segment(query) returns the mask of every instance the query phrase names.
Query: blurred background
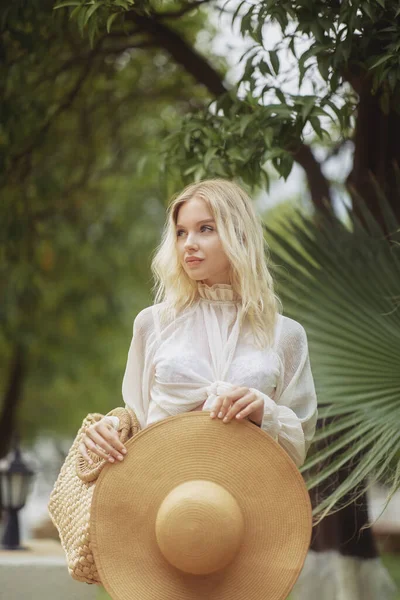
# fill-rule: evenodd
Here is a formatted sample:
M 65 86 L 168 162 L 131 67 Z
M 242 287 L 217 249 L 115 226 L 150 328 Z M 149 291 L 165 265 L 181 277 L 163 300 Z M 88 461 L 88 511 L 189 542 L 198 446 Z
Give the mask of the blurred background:
M 19 517 L 21 540 L 60 540 L 47 512 L 48 497 L 82 421 L 89 412 L 105 413 L 122 404 L 121 386 L 135 315 L 152 302 L 150 262 L 161 235 L 168 200 L 187 183 L 214 176 L 237 180 L 251 195 L 265 225 L 271 265 L 285 314 L 301 322 L 307 331 L 312 366 L 321 410 L 316 439 L 302 471 L 310 492 L 316 522 L 306 564 L 290 598 L 294 600 L 382 600 L 400 598 L 400 502 L 399 498 L 400 420 L 400 265 L 399 253 L 400 63 L 400 12 L 394 0 L 335 1 L 207 0 L 95 0 L 83 1 L 13 0 L 0 5 L 0 82 L 0 459 L 5 470 L 17 442 L 35 475 Z M 10 552 L 0 550 L 0 584 Z M 3 482 L 1 527 L 5 532 L 7 514 Z M 109 597 L 98 587 L 97 600 Z

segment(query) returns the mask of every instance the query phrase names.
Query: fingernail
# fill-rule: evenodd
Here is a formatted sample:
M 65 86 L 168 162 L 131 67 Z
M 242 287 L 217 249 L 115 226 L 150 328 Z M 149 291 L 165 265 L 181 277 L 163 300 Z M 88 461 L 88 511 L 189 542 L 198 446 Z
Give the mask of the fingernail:
M 128 453 L 127 452 L 127 451 L 124 447 L 121 452 L 124 454 Z
M 218 415 L 219 418 L 222 418 L 223 417 L 223 413 L 221 411 Z
M 118 458 L 118 460 L 122 461 L 124 457 L 121 455 L 119 455 Z
M 115 463 L 114 458 L 111 457 L 110 456 L 109 461 L 113 463 L 114 461 Z
M 227 422 L 228 420 L 226 416 L 223 420 L 223 422 Z
M 215 417 L 215 412 L 211 412 L 210 417 L 213 418 Z

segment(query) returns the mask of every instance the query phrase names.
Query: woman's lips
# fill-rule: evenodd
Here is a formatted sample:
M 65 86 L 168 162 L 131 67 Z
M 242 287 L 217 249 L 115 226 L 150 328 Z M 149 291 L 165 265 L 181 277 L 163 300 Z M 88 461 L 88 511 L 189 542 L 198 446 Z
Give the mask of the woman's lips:
M 200 260 L 196 260 L 188 261 L 186 264 L 190 267 L 194 266 L 192 267 L 199 265 L 202 261 L 203 263 L 203 259 L 198 259 Z

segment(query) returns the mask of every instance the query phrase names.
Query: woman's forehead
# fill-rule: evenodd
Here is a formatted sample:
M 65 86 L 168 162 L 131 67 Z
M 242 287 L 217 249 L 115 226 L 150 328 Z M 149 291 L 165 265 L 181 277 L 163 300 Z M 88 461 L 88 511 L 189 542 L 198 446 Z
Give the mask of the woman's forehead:
M 195 198 L 190 200 L 183 203 L 180 207 L 177 214 L 177 225 L 184 225 L 183 221 L 191 222 L 189 223 L 193 224 L 199 224 L 204 221 L 209 221 L 214 220 L 213 214 L 207 204 L 203 199 Z

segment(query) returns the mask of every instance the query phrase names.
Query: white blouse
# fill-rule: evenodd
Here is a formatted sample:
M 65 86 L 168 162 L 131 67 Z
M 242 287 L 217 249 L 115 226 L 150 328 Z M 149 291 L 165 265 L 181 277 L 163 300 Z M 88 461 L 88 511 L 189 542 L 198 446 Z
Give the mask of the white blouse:
M 302 466 L 315 432 L 318 411 L 316 394 L 310 365 L 306 333 L 301 323 L 279 314 L 273 347 L 256 348 L 248 337 L 251 325 L 246 321 L 239 329 L 238 308 L 239 300 L 235 297 L 232 286 L 228 284 L 206 285 L 198 282 L 199 298 L 194 305 L 182 311 L 175 321 L 161 326 L 159 318 L 160 303 L 147 307 L 136 316 L 122 386 L 123 402 L 135 412 L 142 428 L 167 417 L 191 410 L 212 410 L 216 399 L 236 386 L 246 386 L 264 399 L 264 415 L 261 427 L 272 436 L 289 454 L 297 466 Z M 119 420 L 114 416 L 111 421 L 117 428 Z

